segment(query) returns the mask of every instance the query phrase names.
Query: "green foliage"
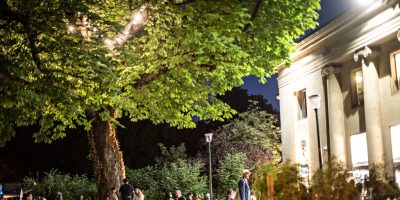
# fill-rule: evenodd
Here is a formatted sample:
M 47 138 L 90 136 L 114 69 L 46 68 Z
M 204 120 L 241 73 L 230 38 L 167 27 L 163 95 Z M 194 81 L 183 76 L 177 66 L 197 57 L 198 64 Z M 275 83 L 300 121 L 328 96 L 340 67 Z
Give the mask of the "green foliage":
M 281 133 L 278 124 L 278 117 L 275 115 L 262 110 L 258 106 L 254 101 L 252 105 L 247 111 L 238 114 L 236 118 L 230 122 L 222 126 L 222 128 L 218 129 L 213 139 L 212 152 L 213 157 L 212 164 L 218 167 L 227 154 L 232 154 L 240 152 L 246 154 L 246 167 L 251 169 L 256 168 L 257 163 L 269 162 L 270 163 L 279 163 L 281 160 Z
M 265 82 L 265 78 L 274 72 L 278 64 L 289 60 L 289 55 L 293 48 L 293 39 L 301 35 L 305 30 L 315 27 L 319 0 L 278 0 L 256 1 L 224 0 L 212 1 L 200 0 L 184 2 L 179 0 L 149 1 L 133 1 L 55 0 L 44 1 L 36 0 L 22 0 L 4 1 L 0 2 L 0 77 L 2 81 L 0 88 L 0 146 L 14 137 L 14 128 L 39 123 L 41 129 L 34 136 L 36 142 L 50 142 L 65 137 L 65 130 L 80 125 L 90 131 L 91 123 L 88 112 L 98 113 L 104 121 L 118 122 L 110 115 L 109 110 L 117 110 L 116 118 L 126 115 L 133 121 L 149 119 L 155 123 L 165 123 L 182 128 L 195 126 L 191 116 L 197 116 L 201 119 L 220 120 L 231 117 L 235 112 L 226 104 L 215 97 L 243 83 L 242 78 L 251 74 L 259 77 L 261 82 Z M 145 29 L 134 35 L 111 56 L 104 40 L 120 34 L 132 14 L 132 9 L 140 7 L 143 3 L 146 7 L 147 19 Z M 87 16 L 89 25 L 78 24 Z M 75 25 L 75 31 L 67 31 L 67 25 Z
M 182 144 L 177 147 L 173 146 L 169 148 L 165 147 L 163 144 L 159 144 L 159 145 L 161 156 L 155 159 L 158 165 L 162 165 L 177 161 L 178 160 L 185 160 L 187 157 L 186 153 L 186 149 L 185 144 L 182 143 Z
M 373 199 L 380 199 L 395 198 L 400 197 L 400 191 L 399 189 L 393 181 L 389 181 L 385 178 L 384 173 L 384 166 L 380 165 L 374 165 L 370 170 L 369 176 L 367 182 L 366 180 L 365 187 L 368 189 L 372 191 L 372 195 Z
M 157 199 L 161 196 L 163 196 L 162 191 L 161 191 L 159 186 L 159 182 L 158 182 L 160 178 L 158 175 L 159 175 L 159 170 L 157 167 L 153 166 L 148 166 L 148 167 L 132 170 L 134 169 L 127 169 L 126 172 L 126 176 L 129 181 L 130 179 L 131 185 L 132 183 L 134 187 L 139 187 L 143 192 L 145 196 L 145 199 Z
M 199 162 L 192 164 L 190 164 L 185 160 L 180 159 L 174 162 L 165 165 L 161 168 L 159 176 L 163 178 L 160 181 L 161 190 L 166 191 L 174 191 L 178 189 L 186 193 L 188 192 L 199 193 L 204 193 L 207 189 L 207 181 L 206 177 L 201 175 L 201 171 L 203 167 L 203 164 Z
M 260 109 L 255 101 L 248 111 L 238 114 L 238 117 L 231 122 L 223 126 L 222 130 L 226 131 L 228 136 L 230 140 L 239 140 L 244 141 L 249 144 L 253 146 L 259 146 L 268 151 L 272 154 L 273 159 L 278 163 L 281 159 L 281 134 L 277 115 L 271 114 L 261 110 Z
M 162 145 L 160 145 L 161 155 L 156 165 L 136 170 L 127 169 L 127 177 L 133 185 L 137 186 L 144 190 L 144 193 L 147 199 L 159 199 L 165 195 L 165 192 L 173 192 L 177 190 L 180 190 L 185 193 L 189 192 L 196 193 L 204 193 L 207 189 L 207 181 L 206 177 L 200 174 L 204 164 L 200 162 L 191 163 L 186 159 L 181 156 L 185 153 L 185 148 L 182 144 L 178 147 L 172 147 L 168 149 Z
M 344 200 L 355 200 L 359 199 L 359 194 L 356 190 L 354 181 L 349 181 L 350 174 L 341 163 L 332 162 L 330 166 L 323 170 L 319 170 L 313 175 L 311 183 L 310 193 L 311 199 L 321 199 Z
M 280 200 L 315 200 L 319 199 L 340 200 L 356 200 L 360 199 L 362 189 L 367 190 L 372 192 L 372 198 L 377 199 L 398 198 L 400 195 L 399 189 L 394 182 L 387 181 L 384 177 L 382 167 L 376 165 L 370 168 L 370 174 L 363 187 L 361 183 L 356 185 L 354 181 L 350 179 L 350 174 L 341 163 L 334 162 L 322 170 L 315 171 L 310 181 L 310 185 L 307 190 L 305 183 L 308 181 L 300 177 L 297 165 L 286 163 L 277 166 L 266 164 L 259 165 L 254 175 L 254 182 L 251 188 L 256 191 L 259 199 L 267 199 L 268 195 L 266 179 L 267 174 L 274 177 L 274 189 L 275 199 Z
M 218 196 L 223 198 L 228 190 L 231 189 L 235 190 L 237 188 L 238 180 L 240 179 L 242 171 L 245 167 L 246 154 L 242 153 L 237 153 L 235 154 L 227 154 L 223 161 L 222 159 L 220 166 L 217 170 L 217 181 L 218 179 L 217 186 Z
M 80 175 L 71 176 L 67 174 L 65 175 L 60 173 L 55 170 L 53 170 L 47 173 L 46 173 L 42 180 L 37 180 L 31 177 L 25 177 L 23 181 L 24 188 L 32 189 L 34 195 L 40 195 L 44 196 L 49 199 L 54 199 L 57 192 L 62 192 L 64 200 L 69 200 L 78 199 L 80 194 L 84 195 L 86 197 L 90 196 L 92 199 L 97 197 L 97 190 L 94 181 L 90 180 L 85 176 L 78 176 Z
M 280 200 L 302 200 L 307 198 L 307 189 L 303 183 L 302 179 L 299 175 L 299 172 L 297 166 L 287 163 L 283 163 L 279 165 L 266 164 L 262 164 L 258 165 L 257 170 L 253 175 L 254 181 L 252 185 L 252 189 L 257 193 L 258 199 L 268 199 L 267 181 L 266 176 L 273 176 L 274 180 L 274 189 L 275 199 Z

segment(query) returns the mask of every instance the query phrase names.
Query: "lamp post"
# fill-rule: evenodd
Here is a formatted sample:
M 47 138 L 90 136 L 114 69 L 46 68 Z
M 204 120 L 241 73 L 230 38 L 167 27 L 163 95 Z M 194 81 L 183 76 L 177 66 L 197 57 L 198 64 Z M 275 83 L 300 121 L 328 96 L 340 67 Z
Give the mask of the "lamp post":
M 321 171 L 322 167 L 322 158 L 321 147 L 320 140 L 319 125 L 318 114 L 318 110 L 320 106 L 320 102 L 321 98 L 319 94 L 315 94 L 310 96 L 309 97 L 311 104 L 311 105 L 315 112 L 316 118 L 316 122 L 317 136 L 318 148 L 319 164 L 319 168 Z
M 208 143 L 209 159 L 209 186 L 210 200 L 213 200 L 212 183 L 212 176 L 211 159 L 211 144 L 213 133 L 207 133 L 206 135 L 205 133 L 206 142 Z

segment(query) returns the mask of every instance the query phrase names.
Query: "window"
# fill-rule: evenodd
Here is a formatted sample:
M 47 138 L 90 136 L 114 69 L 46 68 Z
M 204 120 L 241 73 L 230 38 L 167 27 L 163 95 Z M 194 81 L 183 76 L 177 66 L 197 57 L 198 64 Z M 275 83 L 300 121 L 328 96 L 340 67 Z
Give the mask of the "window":
M 363 133 L 355 134 L 350 136 L 351 159 L 352 163 L 352 178 L 358 183 L 364 183 L 364 182 L 368 176 L 369 172 L 368 167 L 368 155 L 367 142 L 366 133 L 365 132 Z
M 400 162 L 400 125 L 398 125 L 390 127 L 391 136 L 392 150 L 393 161 L 396 162 Z
M 390 127 L 391 137 L 392 154 L 393 162 L 395 169 L 395 180 L 397 185 L 400 186 L 400 125 L 398 125 Z
M 368 157 L 367 142 L 366 133 L 362 133 L 358 134 L 355 134 L 350 136 L 351 153 L 351 157 L 353 168 L 355 167 L 359 167 L 368 165 Z
M 363 91 L 364 90 L 363 85 L 363 76 L 361 68 L 357 68 L 359 69 L 354 70 L 351 77 L 352 89 L 352 103 L 353 107 L 359 106 L 363 104 L 364 100 Z
M 301 120 L 307 118 L 307 107 L 306 94 L 306 90 L 304 89 L 297 92 L 296 93 L 297 98 L 298 102 L 299 109 L 298 110 L 298 120 Z
M 394 88 L 397 90 L 399 90 L 400 86 L 400 51 L 398 51 L 391 54 L 391 71 L 392 81 L 394 84 Z

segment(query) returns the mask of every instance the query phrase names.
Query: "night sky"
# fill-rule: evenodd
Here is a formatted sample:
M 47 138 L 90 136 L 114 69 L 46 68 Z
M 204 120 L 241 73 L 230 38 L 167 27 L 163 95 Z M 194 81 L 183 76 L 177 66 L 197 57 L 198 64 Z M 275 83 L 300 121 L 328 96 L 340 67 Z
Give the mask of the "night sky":
M 250 76 L 243 79 L 245 83 L 242 87 L 247 90 L 249 94 L 253 94 L 255 95 L 260 94 L 264 96 L 272 105 L 276 110 L 279 110 L 279 103 L 276 97 L 278 93 L 277 75 L 273 75 L 273 76 L 267 80 L 269 81 L 265 84 L 260 84 L 255 76 Z M 321 0 L 321 10 L 317 13 L 319 13 L 319 18 L 318 20 L 319 24 L 318 29 L 334 19 L 339 15 L 356 5 L 357 0 Z

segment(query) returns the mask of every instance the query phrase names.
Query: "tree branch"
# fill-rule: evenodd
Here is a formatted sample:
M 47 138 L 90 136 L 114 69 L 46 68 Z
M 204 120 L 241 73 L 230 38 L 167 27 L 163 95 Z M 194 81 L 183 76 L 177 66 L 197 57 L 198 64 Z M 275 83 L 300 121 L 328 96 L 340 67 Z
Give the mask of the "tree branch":
M 258 0 L 253 11 L 251 15 L 251 21 L 254 21 L 257 16 L 258 12 L 261 8 L 262 2 L 262 0 Z M 246 32 L 250 27 L 251 26 L 249 22 L 248 24 L 246 24 L 242 30 L 242 32 Z
M 162 68 L 161 70 L 156 73 L 148 74 L 143 75 L 134 85 L 135 88 L 138 89 L 150 83 L 154 80 L 161 76 L 162 75 L 168 73 L 169 69 L 167 68 Z

